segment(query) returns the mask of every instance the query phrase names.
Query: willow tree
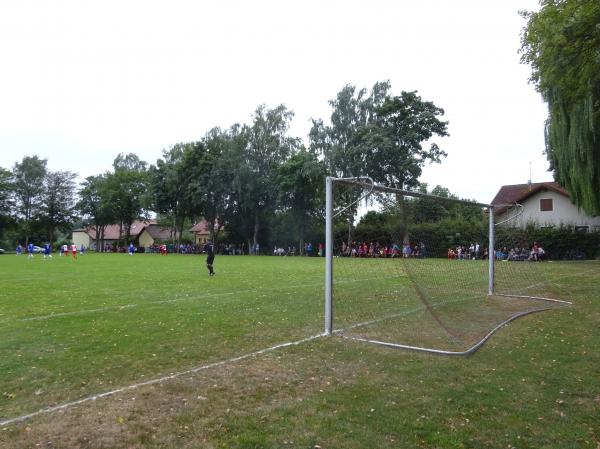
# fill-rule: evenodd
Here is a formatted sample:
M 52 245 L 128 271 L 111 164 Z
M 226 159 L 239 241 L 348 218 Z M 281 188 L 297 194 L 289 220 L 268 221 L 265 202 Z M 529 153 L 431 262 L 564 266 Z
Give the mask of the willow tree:
M 600 2 L 596 0 L 541 0 L 540 12 L 521 12 L 528 22 L 521 35 L 522 62 L 530 64 L 532 69 L 531 81 L 548 104 L 549 114 L 546 124 L 546 153 L 556 180 L 568 190 L 575 204 L 591 215 L 600 215 Z

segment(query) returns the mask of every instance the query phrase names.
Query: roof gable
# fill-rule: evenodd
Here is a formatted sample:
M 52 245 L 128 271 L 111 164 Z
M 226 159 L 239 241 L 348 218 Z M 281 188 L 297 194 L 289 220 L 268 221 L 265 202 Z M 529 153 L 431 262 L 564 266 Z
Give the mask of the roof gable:
M 502 186 L 490 204 L 499 207 L 499 209 L 504 209 L 500 206 L 506 206 L 522 202 L 531 196 L 541 191 L 548 190 L 555 192 L 569 198 L 571 197 L 568 192 L 556 182 L 541 182 L 543 183 L 520 184 Z
M 155 240 L 167 240 L 171 239 L 172 235 L 170 229 L 166 227 L 162 227 L 156 224 L 151 224 L 146 226 L 144 230 Z
M 208 221 L 203 218 L 191 228 L 190 227 L 189 231 L 195 234 L 203 235 L 207 235 L 210 234 L 209 225 Z M 217 220 L 215 223 L 215 228 L 219 228 L 219 224 Z M 219 229 L 223 229 L 222 225 Z
M 119 234 L 120 228 L 119 224 L 112 224 L 106 226 L 104 230 L 104 240 L 118 240 L 121 238 L 125 237 L 125 227 L 122 228 L 122 235 Z M 135 238 L 139 236 L 146 226 L 152 225 L 156 224 L 156 220 L 147 220 L 141 221 L 137 220 L 132 223 L 130 233 L 130 237 Z M 78 229 L 75 231 L 82 232 L 86 232 L 92 239 L 96 239 L 96 230 L 94 226 L 88 226 L 83 229 Z

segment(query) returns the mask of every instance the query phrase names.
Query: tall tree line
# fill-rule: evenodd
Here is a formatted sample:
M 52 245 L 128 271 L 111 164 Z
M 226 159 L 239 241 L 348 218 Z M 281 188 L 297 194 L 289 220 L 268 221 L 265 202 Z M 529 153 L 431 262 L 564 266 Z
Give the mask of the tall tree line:
M 107 225 L 119 224 L 124 243 L 129 240 L 132 222 L 155 213 L 159 222 L 171 228 L 173 243 L 181 243 L 189 226 L 202 218 L 206 219 L 212 239 L 216 241 L 225 231 L 230 241 L 244 243 L 247 247 L 297 244 L 301 251 L 307 239 L 322 238 L 324 206 L 324 179 L 327 175 L 339 177 L 368 176 L 379 182 L 407 189 L 417 187 L 423 164 L 439 161 L 446 155 L 431 138 L 447 135 L 447 123 L 440 120 L 443 110 L 422 99 L 416 92 L 402 92 L 399 96 L 392 95 L 389 82 L 378 82 L 369 90 L 347 85 L 330 102 L 331 114 L 328 120 L 314 119 L 306 147 L 299 138 L 288 135 L 294 113 L 283 104 L 270 108 L 262 104 L 255 110 L 248 124 L 232 124 L 228 129 L 213 128 L 197 141 L 179 143 L 166 150 L 154 164 L 147 163 L 134 154 L 118 154 L 110 171 L 86 178 L 77 191 L 74 185 L 75 174 L 66 172 L 48 173 L 45 161 L 36 157 L 26 158 L 11 170 L 0 170 L 0 212 L 2 227 L 12 227 L 26 241 L 31 238 L 53 241 L 57 232 L 70 228 L 78 220 L 94 229 L 100 250 Z M 354 209 L 346 218 L 350 232 L 353 225 Z
M 47 169 L 47 161 L 36 156 L 26 156 L 22 161 L 15 164 L 12 171 L 0 167 L 0 238 L 8 239 L 9 235 L 14 237 L 13 245 L 18 242 L 26 245 L 34 239 L 37 243 L 43 241 L 51 243 L 55 241 L 57 232 L 67 232 L 76 215 L 75 207 L 76 195 L 76 174 L 68 171 L 58 171 L 54 172 Z

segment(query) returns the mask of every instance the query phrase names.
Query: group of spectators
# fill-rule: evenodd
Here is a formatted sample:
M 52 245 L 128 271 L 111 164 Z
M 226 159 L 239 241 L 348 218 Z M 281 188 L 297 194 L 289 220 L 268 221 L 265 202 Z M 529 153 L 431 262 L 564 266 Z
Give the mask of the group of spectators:
M 287 249 L 283 247 L 275 246 L 273 249 L 273 255 L 276 256 L 295 256 L 296 254 L 296 250 L 295 246 L 288 246 Z
M 179 246 L 170 244 L 155 244 L 146 248 L 138 248 L 138 252 L 169 254 L 186 254 L 190 255 L 197 254 L 202 254 L 206 252 L 206 244 L 180 244 Z M 239 255 L 244 254 L 244 245 L 226 244 L 222 243 L 214 246 L 214 250 L 215 254 L 224 255 Z
M 535 241 L 531 249 L 527 249 L 526 247 L 516 247 L 508 249 L 505 247 L 497 250 L 495 256 L 497 260 L 518 261 L 542 261 L 546 259 L 546 251 Z
M 388 244 L 381 244 L 378 242 L 353 242 L 349 244 L 342 242 L 340 255 L 344 257 L 377 257 L 392 258 L 396 257 L 411 258 L 421 258 L 426 257 L 426 248 L 423 242 L 414 245 L 406 243 L 401 246 L 396 243 Z
M 459 245 L 454 248 L 452 247 L 448 249 L 447 255 L 448 259 L 452 260 L 456 259 L 458 260 L 471 259 L 475 260 L 480 259 L 488 259 L 488 249 L 486 248 L 481 249 L 481 245 L 477 242 L 473 242 L 468 247 L 464 245 Z
M 505 246 L 496 250 L 494 253 L 495 260 L 516 261 L 542 261 L 546 259 L 546 251 L 535 241 L 531 249 L 527 249 L 527 246 L 508 248 Z M 487 246 L 482 249 L 478 243 L 473 243 L 468 247 L 460 245 L 454 248 L 449 248 L 447 257 L 452 260 L 477 259 L 487 259 L 489 256 Z

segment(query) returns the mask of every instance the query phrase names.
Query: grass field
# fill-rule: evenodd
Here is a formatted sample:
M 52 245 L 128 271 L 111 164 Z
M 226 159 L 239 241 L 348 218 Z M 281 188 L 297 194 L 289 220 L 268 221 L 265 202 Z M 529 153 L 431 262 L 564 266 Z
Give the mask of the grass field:
M 0 423 L 0 448 L 68 447 L 95 448 L 315 448 L 397 448 L 600 448 L 600 263 L 537 263 L 536 268 L 575 303 L 573 307 L 531 315 L 510 323 L 471 358 L 453 358 L 393 350 L 336 337 L 308 339 L 323 332 L 323 259 L 237 256 L 216 257 L 216 277 L 208 278 L 202 256 L 118 255 L 86 254 L 78 259 L 0 256 Z M 360 260 L 361 265 L 339 273 L 340 290 L 376 292 L 390 289 L 389 281 L 400 295 L 411 290 L 406 276 L 387 280 L 373 261 Z M 374 304 L 341 302 L 335 314 L 342 326 L 372 312 Z M 71 405 L 21 421 L 11 419 L 63 404 Z M 125 388 L 119 392 L 92 400 L 86 398 Z M 383 309 L 396 310 L 398 306 L 382 300 Z M 276 347 L 292 341 L 299 344 Z

